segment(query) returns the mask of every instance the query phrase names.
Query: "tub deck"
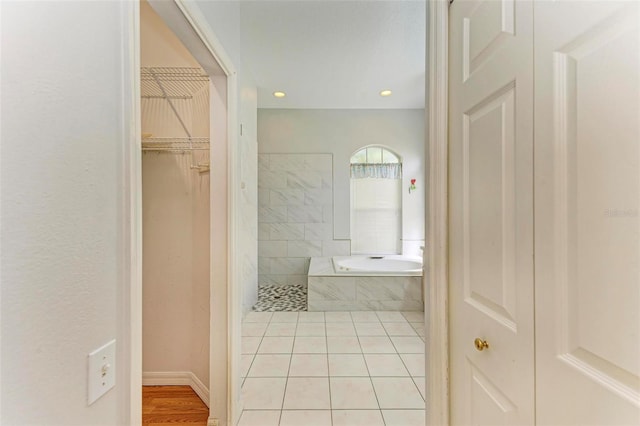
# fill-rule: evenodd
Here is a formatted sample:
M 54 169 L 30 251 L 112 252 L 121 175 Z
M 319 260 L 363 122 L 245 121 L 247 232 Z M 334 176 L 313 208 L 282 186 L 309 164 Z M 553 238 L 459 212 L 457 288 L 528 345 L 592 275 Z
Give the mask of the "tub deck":
M 333 264 L 331 257 L 311 258 L 308 276 L 308 311 L 364 311 L 368 310 L 382 311 L 386 310 L 399 311 L 423 311 L 423 299 L 422 276 L 394 275 L 387 273 L 383 275 L 362 271 L 343 274 L 336 273 Z

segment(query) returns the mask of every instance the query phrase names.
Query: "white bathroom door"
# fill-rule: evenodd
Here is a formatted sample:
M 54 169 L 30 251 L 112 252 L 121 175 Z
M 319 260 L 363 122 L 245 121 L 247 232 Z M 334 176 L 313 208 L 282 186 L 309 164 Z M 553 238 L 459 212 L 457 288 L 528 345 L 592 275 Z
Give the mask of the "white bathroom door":
M 455 425 L 529 425 L 534 423 L 533 232 L 533 12 L 531 1 L 497 0 L 476 1 L 455 0 L 450 9 L 449 74 L 449 178 L 450 346 L 451 422 Z M 489 347 L 476 349 L 474 339 L 487 342 Z
M 638 2 L 586 1 L 535 2 L 535 86 L 536 90 L 535 129 L 536 354 L 536 411 L 538 424 L 587 425 L 640 425 L 640 31 L 640 6 Z

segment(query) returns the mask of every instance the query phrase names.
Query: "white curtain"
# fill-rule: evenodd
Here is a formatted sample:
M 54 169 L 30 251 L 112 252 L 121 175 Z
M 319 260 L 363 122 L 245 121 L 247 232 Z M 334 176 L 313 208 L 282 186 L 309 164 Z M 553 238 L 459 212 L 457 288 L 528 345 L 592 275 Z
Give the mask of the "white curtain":
M 351 178 L 354 179 L 375 178 L 390 179 L 402 179 L 402 163 L 383 163 L 379 164 L 363 163 L 355 163 L 351 165 Z

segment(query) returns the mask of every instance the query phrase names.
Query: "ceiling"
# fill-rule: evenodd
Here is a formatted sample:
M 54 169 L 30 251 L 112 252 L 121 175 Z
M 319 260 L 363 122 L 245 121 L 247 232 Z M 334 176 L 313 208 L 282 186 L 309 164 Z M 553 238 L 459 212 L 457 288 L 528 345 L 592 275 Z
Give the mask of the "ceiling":
M 240 14 L 242 55 L 246 69 L 250 70 L 258 87 L 259 108 L 317 108 L 321 109 L 410 108 L 424 108 L 425 76 L 426 4 L 424 0 L 374 0 L 274 1 L 240 1 Z M 279 100 L 272 95 L 274 91 L 284 91 L 287 96 Z M 393 90 L 392 96 L 380 97 L 379 92 L 385 89 Z

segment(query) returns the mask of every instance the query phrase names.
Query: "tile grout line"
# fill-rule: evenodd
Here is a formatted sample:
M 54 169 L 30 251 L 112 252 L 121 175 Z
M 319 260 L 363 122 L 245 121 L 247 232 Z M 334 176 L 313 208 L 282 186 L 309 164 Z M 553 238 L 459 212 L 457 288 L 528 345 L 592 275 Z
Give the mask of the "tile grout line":
M 414 385 L 418 391 L 418 393 L 422 398 L 426 406 L 426 401 L 424 397 L 420 391 L 420 389 L 417 384 L 414 377 L 411 373 L 400 353 L 398 351 L 398 355 L 405 368 L 409 374 L 410 379 L 411 378 Z M 404 318 L 405 318 L 412 328 L 416 333 L 417 335 L 417 331 L 415 329 L 404 315 L 405 314 L 402 314 Z M 393 340 L 390 339 L 394 345 Z M 409 354 L 404 354 L 407 355 L 411 355 Z M 419 334 L 418 337 L 420 337 Z M 426 358 L 426 353 L 425 356 Z
M 409 374 L 409 376 L 411 379 L 414 386 L 425 403 L 426 405 L 426 401 L 422 394 L 411 373 L 407 367 L 396 345 L 391 338 L 389 334 L 389 339 L 396 350 L 398 356 L 403 364 L 403 365 Z M 401 314 L 406 321 L 411 325 L 410 323 L 402 313 Z M 395 336 L 398 337 L 403 337 L 401 336 Z M 413 330 L 413 326 L 411 326 L 412 328 Z M 420 337 L 419 334 L 418 337 Z M 386 333 L 386 328 L 385 331 Z M 417 336 L 417 331 L 416 334 Z M 411 337 L 413 336 L 408 336 Z M 426 393 L 426 388 L 425 391 Z
M 353 326 L 356 333 L 356 337 L 360 346 L 360 349 L 362 353 L 362 357 L 365 365 L 370 383 L 374 392 L 374 395 L 376 399 L 376 402 L 380 416 L 383 422 L 383 425 L 386 425 L 386 422 L 384 418 L 377 393 L 375 389 L 367 361 L 360 340 L 360 336 L 357 331 L 355 327 L 355 323 L 354 321 Z M 353 323 L 353 318 L 350 312 L 350 314 Z M 377 313 L 376 316 L 377 318 Z
M 375 387 L 373 383 L 373 378 L 371 377 L 371 373 L 369 372 L 370 377 L 372 386 L 378 402 L 378 405 L 383 422 L 384 425 L 386 425 L 386 421 L 383 414 Z M 382 329 L 384 330 L 385 334 L 389 340 L 396 351 L 396 353 L 399 357 L 399 355 L 397 352 L 397 348 L 393 344 L 393 342 L 386 329 L 384 326 L 384 322 L 382 320 L 378 315 L 376 311 L 376 316 L 377 316 L 381 324 Z M 367 365 L 367 369 L 369 368 L 368 365 L 367 361 L 365 356 L 365 364 Z
M 289 358 L 289 367 L 288 367 L 284 390 L 282 398 L 282 402 L 278 421 L 278 425 L 281 423 L 283 414 L 285 401 L 287 392 L 289 378 L 294 350 L 296 339 L 297 330 L 299 318 L 299 311 L 296 314 L 296 323 L 292 342 L 291 351 Z
M 246 375 L 243 379 L 242 381 L 241 388 L 243 387 L 246 380 L 249 376 L 249 372 L 250 372 L 259 350 L 265 336 L 266 331 L 266 327 L 265 326 L 265 330 L 262 335 L 263 336 L 257 336 L 255 337 L 260 337 L 260 341 L 253 354 L 253 355 L 249 368 L 246 373 Z M 243 337 L 252 337 L 250 336 L 241 336 L 241 340 L 242 338 Z
M 266 328 L 265 326 L 265 330 L 260 338 L 260 341 L 256 348 L 254 353 L 253 354 L 252 360 L 248 369 L 247 368 L 246 376 L 242 379 L 241 388 L 241 392 L 248 377 L 259 350 L 260 347 L 264 338 L 264 334 L 266 333 Z M 245 410 L 243 408 L 243 411 L 240 416 L 238 422 L 239 423 Z M 248 336 L 241 336 L 241 341 L 243 337 L 250 337 Z M 241 327 L 246 323 L 242 322 Z M 271 315 L 269 321 L 270 323 L 271 317 L 274 315 Z
M 327 324 L 326 319 L 326 312 L 324 318 L 324 330 L 326 350 L 327 366 L 328 381 L 329 393 L 329 403 L 330 415 L 331 425 L 333 426 L 333 402 L 331 390 L 331 375 L 329 358 L 328 337 L 327 329 L 326 324 Z

